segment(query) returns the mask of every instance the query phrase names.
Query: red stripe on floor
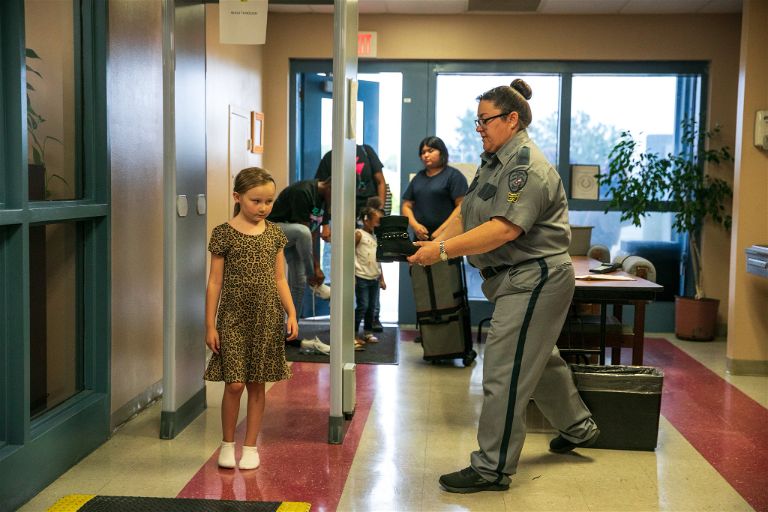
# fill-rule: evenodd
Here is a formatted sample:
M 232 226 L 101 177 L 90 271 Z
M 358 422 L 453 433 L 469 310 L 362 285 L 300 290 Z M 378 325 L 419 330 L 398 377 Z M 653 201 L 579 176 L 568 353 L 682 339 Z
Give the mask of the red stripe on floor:
M 663 339 L 645 338 L 645 364 L 664 369 L 662 404 L 662 414 L 736 490 L 757 511 L 768 511 L 768 435 L 765 430 L 768 423 L 768 410 L 677 347 Z
M 218 468 L 216 452 L 181 491 L 177 497 L 192 498 L 263 501 L 295 501 L 311 503 L 313 512 L 336 510 L 374 397 L 373 379 L 376 369 L 375 365 L 357 365 L 356 391 L 357 395 L 356 411 L 341 445 L 328 445 L 329 399 L 330 378 L 328 364 L 293 363 L 293 378 L 274 384 L 267 393 L 266 408 L 261 432 L 258 443 L 261 465 L 257 470 L 244 471 Z M 241 447 L 245 432 L 244 420 L 236 433 L 237 446 Z

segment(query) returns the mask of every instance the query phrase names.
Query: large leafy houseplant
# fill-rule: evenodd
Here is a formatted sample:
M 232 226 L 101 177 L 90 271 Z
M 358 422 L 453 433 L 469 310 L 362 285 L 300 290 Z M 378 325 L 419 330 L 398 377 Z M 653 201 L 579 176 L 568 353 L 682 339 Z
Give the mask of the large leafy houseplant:
M 63 145 L 61 140 L 50 135 L 41 135 L 41 126 L 47 121 L 41 114 L 37 112 L 33 106 L 30 96 L 30 92 L 35 92 L 35 88 L 29 79 L 32 74 L 43 80 L 43 75 L 29 64 L 29 60 L 41 60 L 38 54 L 31 48 L 26 48 L 25 54 L 27 61 L 26 67 L 27 75 L 26 92 L 27 114 L 27 125 L 29 137 L 29 144 L 31 151 L 30 172 L 32 172 L 33 165 L 39 168 L 43 174 L 43 184 L 45 189 L 44 193 L 46 199 L 50 196 L 49 183 L 52 179 L 56 179 L 60 181 L 68 188 L 68 183 L 61 175 L 49 172 L 46 165 L 46 146 L 49 141 L 53 141 Z
M 651 211 L 670 210 L 674 217 L 673 226 L 678 232 L 687 234 L 696 299 L 704 298 L 701 268 L 701 229 L 707 220 L 728 230 L 731 225 L 731 216 L 728 211 L 732 190 L 728 182 L 705 173 L 707 168 L 732 162 L 733 158 L 729 146 L 710 147 L 710 143 L 719 135 L 719 127 L 709 131 L 700 131 L 695 120 L 688 119 L 681 121 L 681 150 L 663 156 L 654 152 L 637 152 L 638 142 L 629 132 L 622 132 L 618 142 L 609 154 L 608 172 L 598 178 L 601 184 L 607 186 L 611 199 L 606 211 L 612 208 L 620 209 L 622 221 L 629 220 L 634 225 L 639 227 L 644 216 Z

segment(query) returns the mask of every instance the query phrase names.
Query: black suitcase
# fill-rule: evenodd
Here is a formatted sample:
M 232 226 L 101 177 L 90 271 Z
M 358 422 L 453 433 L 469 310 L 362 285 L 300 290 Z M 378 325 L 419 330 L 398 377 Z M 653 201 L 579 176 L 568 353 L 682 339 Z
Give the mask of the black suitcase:
M 418 322 L 425 360 L 434 361 L 462 358 L 464 366 L 470 366 L 478 354 L 472 348 L 471 320 L 467 294 L 463 258 L 456 258 L 443 262 L 439 262 L 430 266 L 411 266 L 411 275 Z

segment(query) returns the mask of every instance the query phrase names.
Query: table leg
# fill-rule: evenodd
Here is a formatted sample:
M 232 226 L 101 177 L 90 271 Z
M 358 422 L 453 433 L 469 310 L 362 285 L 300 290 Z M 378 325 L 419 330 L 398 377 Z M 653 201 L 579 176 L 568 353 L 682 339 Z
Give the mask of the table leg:
M 634 326 L 633 328 L 634 338 L 632 354 L 632 364 L 638 366 L 643 365 L 644 337 L 644 333 L 645 311 L 646 301 L 634 301 Z
M 605 365 L 606 339 L 607 310 L 608 304 L 604 303 L 600 303 L 600 344 L 599 365 Z
M 623 343 L 622 340 L 622 334 L 620 330 L 617 344 L 612 345 L 612 365 L 617 365 L 621 364 L 621 351 Z M 619 324 L 619 328 L 621 329 L 622 323 L 622 304 L 613 304 L 613 315 L 617 320 Z

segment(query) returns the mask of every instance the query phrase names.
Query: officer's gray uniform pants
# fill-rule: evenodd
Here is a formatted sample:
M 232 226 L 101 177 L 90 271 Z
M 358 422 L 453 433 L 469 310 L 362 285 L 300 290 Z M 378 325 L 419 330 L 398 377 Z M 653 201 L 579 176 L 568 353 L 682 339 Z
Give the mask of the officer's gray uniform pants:
M 302 224 L 294 223 L 276 223 L 287 237 L 287 243 L 284 249 L 288 285 L 296 310 L 297 318 L 301 318 L 302 310 L 302 304 L 308 276 L 314 276 L 314 268 L 312 242 L 312 236 L 308 227 Z
M 555 344 L 563 325 L 573 294 L 575 285 L 573 269 L 568 254 L 525 262 L 483 282 L 483 292 L 495 306 L 486 343 L 483 374 L 484 399 L 478 429 L 479 450 L 472 453 L 471 466 L 487 480 L 509 484 L 509 475 L 515 474 L 526 433 L 526 408 L 532 396 L 546 418 L 566 439 L 577 442 L 589 439 L 596 428 L 589 411 L 579 396 L 568 367 L 560 356 Z

